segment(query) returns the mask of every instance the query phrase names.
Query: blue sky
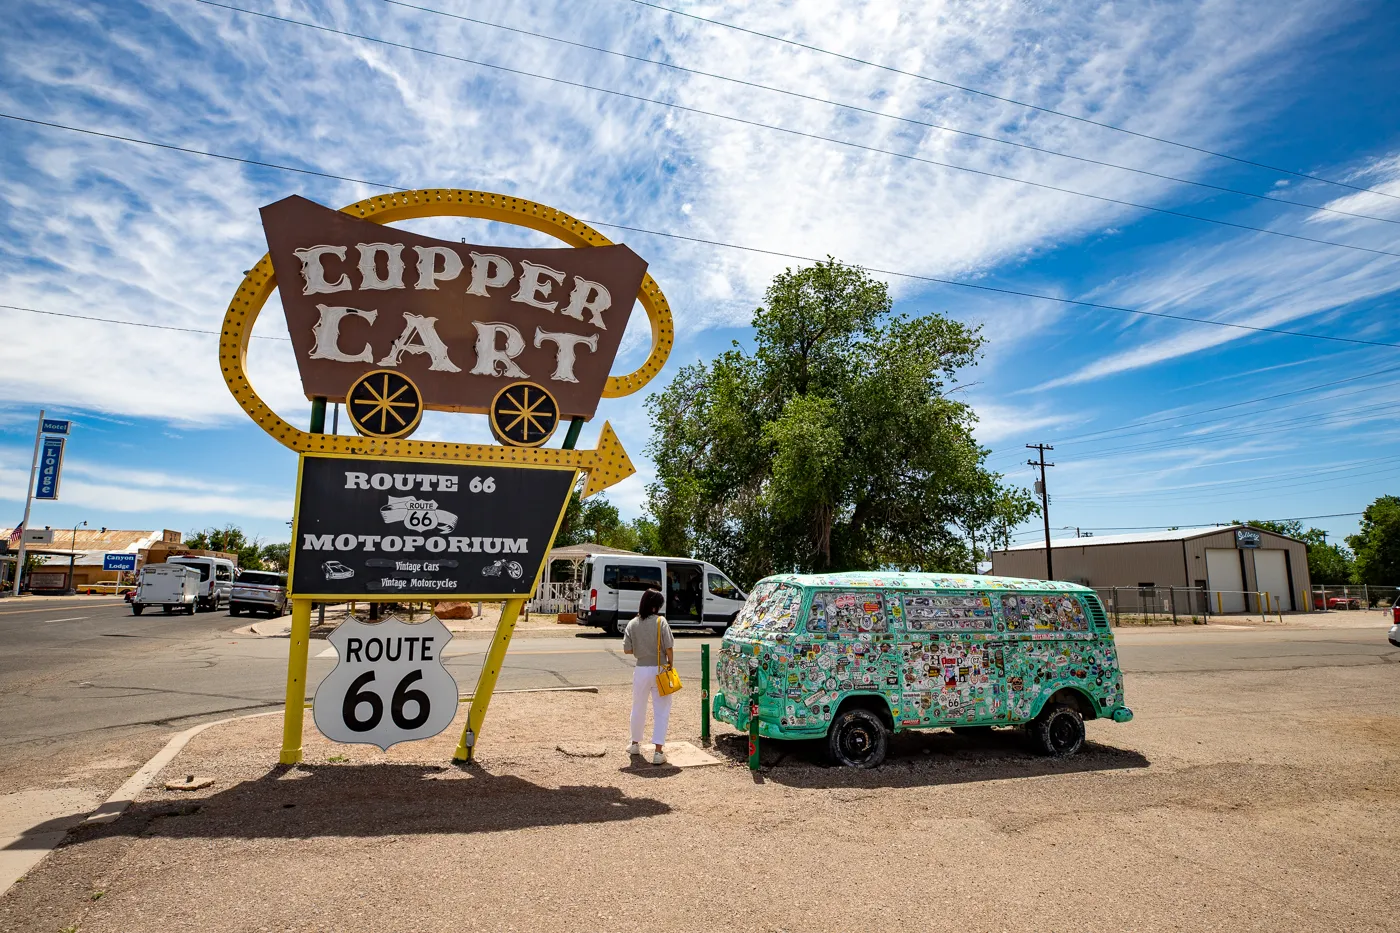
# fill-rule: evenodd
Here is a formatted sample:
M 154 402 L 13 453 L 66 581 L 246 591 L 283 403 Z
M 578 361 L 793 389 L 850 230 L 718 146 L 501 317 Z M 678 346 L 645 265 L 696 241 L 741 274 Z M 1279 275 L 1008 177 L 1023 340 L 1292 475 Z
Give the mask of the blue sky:
M 1371 250 L 1350 249 L 1173 216 L 900 158 L 281 23 L 194 1 L 15 3 L 0 56 L 0 111 L 17 116 L 407 187 L 466 187 L 528 197 L 585 218 L 804 256 L 828 255 L 882 269 L 1218 321 L 1394 343 L 1400 245 L 1400 141 L 1392 93 L 1400 74 L 1400 10 L 1381 2 L 1166 2 L 1147 5 L 918 2 L 684 3 L 685 10 L 1044 107 L 1355 187 L 1291 176 L 814 53 L 621 0 L 510 3 L 421 0 L 420 5 L 877 111 L 879 117 L 370 0 L 353 3 L 244 0 L 231 4 L 463 57 L 1108 198 Z M 1096 310 L 888 276 L 900 311 L 943 313 L 984 326 L 987 356 L 962 378 L 993 466 L 1028 486 L 1025 442 L 1052 442 L 1052 525 L 1101 530 L 1355 512 L 1400 484 L 1394 412 L 1400 401 L 1400 351 Z M 60 503 L 36 505 L 33 524 L 180 529 L 236 522 L 267 540 L 286 539 L 296 458 L 248 421 L 222 384 L 213 336 L 89 322 L 0 308 L 0 525 L 19 521 L 38 408 L 75 420 Z M 336 208 L 382 190 L 0 119 L 0 305 L 214 331 L 243 272 L 266 251 L 256 209 L 295 192 Z M 662 378 L 751 336 L 746 323 L 766 284 L 790 259 L 602 228 L 646 257 L 675 309 L 679 341 Z M 643 508 L 650 471 L 645 394 L 605 402 L 584 443 L 610 418 L 641 473 L 609 493 L 629 517 Z M 289 343 L 256 339 L 249 366 L 259 393 L 291 422 L 307 423 Z M 1333 209 L 1308 211 L 888 119 L 929 122 L 1170 176 Z M 434 220 L 409 225 L 425 233 L 507 245 L 551 245 L 547 237 L 481 222 Z M 486 441 L 482 417 L 431 414 L 417 437 Z M 638 309 L 616 368 L 630 370 L 646 353 L 645 317 Z M 275 299 L 257 324 L 258 336 L 286 338 Z M 1355 517 L 1310 521 L 1337 537 L 1355 531 Z

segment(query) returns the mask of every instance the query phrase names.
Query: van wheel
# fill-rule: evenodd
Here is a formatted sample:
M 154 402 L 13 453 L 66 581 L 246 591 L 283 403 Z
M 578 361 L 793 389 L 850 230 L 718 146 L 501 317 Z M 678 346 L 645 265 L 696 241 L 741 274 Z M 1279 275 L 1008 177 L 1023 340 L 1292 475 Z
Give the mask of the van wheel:
M 185 608 L 185 614 L 193 616 L 195 613 L 195 607 L 192 603 Z
M 145 608 L 143 605 L 133 604 L 132 607 L 133 615 L 137 616 L 141 615 Z
M 1072 756 L 1081 749 L 1085 738 L 1083 718 L 1077 710 L 1065 705 L 1055 705 L 1046 708 L 1027 728 L 1036 751 L 1043 755 L 1060 758 Z
M 173 607 L 169 605 L 165 605 L 167 606 L 163 606 L 163 610 L 164 614 L 169 615 L 173 614 Z
M 630 620 L 619 618 L 612 621 L 611 628 L 612 633 L 620 637 L 624 635 L 627 626 Z
M 827 739 L 829 755 L 833 762 L 848 767 L 867 769 L 876 767 L 882 763 L 886 756 L 888 747 L 888 730 L 879 716 L 867 709 L 855 708 L 840 713 L 830 727 Z

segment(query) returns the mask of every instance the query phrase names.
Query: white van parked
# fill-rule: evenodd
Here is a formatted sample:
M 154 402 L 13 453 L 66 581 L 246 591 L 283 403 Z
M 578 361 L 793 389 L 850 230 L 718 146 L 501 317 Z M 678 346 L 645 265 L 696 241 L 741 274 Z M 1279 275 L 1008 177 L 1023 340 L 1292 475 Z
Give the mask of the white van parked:
M 683 558 L 618 555 L 596 555 L 584 561 L 578 609 L 579 623 L 603 628 L 620 635 L 639 608 L 641 594 L 648 589 L 659 589 L 665 597 L 664 614 L 672 627 L 679 628 L 712 628 L 722 633 L 742 609 L 747 597 L 723 572 L 708 562 Z
M 187 566 L 199 571 L 200 580 L 198 606 L 201 611 L 214 611 L 230 603 L 236 568 L 233 562 L 227 559 L 203 556 L 176 556 L 167 559 L 167 563 Z

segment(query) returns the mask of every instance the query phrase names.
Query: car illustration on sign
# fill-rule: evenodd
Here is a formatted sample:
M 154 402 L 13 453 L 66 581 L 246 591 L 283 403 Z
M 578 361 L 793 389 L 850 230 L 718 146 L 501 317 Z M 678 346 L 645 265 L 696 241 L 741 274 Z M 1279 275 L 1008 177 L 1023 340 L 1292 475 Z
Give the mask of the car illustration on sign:
M 324 575 L 327 580 L 341 580 L 350 578 L 354 576 L 353 569 L 338 561 L 327 561 L 322 564 Z

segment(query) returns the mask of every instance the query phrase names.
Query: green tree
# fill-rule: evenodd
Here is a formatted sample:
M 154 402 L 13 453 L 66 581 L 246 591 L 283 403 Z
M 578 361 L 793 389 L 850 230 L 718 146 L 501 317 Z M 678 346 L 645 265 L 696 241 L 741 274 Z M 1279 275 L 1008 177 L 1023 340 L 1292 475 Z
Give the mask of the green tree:
M 290 552 L 290 542 L 285 542 L 265 545 L 262 549 L 260 556 L 263 567 L 276 570 L 283 573 L 287 572 L 289 568 Z
M 1355 554 L 1354 582 L 1375 585 L 1400 585 L 1400 496 L 1386 495 L 1378 498 L 1367 507 L 1363 514 L 1359 533 L 1346 539 Z
M 649 512 L 656 523 L 656 544 L 668 553 L 699 555 L 725 568 L 743 584 L 785 570 L 900 568 L 968 570 L 974 560 L 965 534 L 985 535 L 1036 513 L 1028 493 L 1006 486 L 983 465 L 987 453 L 971 435 L 976 418 L 970 406 L 949 397 L 944 385 L 958 370 L 974 364 L 983 341 L 977 330 L 936 314 L 913 318 L 892 313 L 887 287 L 860 270 L 832 260 L 777 276 L 766 294 L 766 306 L 754 311 L 755 349 L 751 355 L 736 347 L 710 362 L 683 367 L 664 391 L 648 398 L 654 433 L 650 447 L 658 478 L 649 488 Z
M 210 527 L 200 531 L 187 534 L 184 543 L 187 547 L 198 550 L 209 550 L 236 554 L 238 558 L 238 566 L 243 569 L 258 569 L 262 567 L 263 546 L 259 538 L 249 539 L 241 528 L 231 523 L 221 528 Z
M 1314 585 L 1342 585 L 1352 582 L 1354 571 L 1352 554 L 1343 546 L 1326 542 L 1326 534 L 1323 530 L 1314 528 L 1304 529 L 1300 520 L 1235 522 L 1230 524 L 1242 524 L 1302 540 L 1306 545 L 1309 576 Z
M 602 494 L 594 495 L 585 501 L 580 499 L 581 485 L 573 490 L 555 546 L 590 543 L 647 554 L 660 553 L 656 548 L 656 523 L 641 517 L 630 522 L 623 522 L 618 509 Z

